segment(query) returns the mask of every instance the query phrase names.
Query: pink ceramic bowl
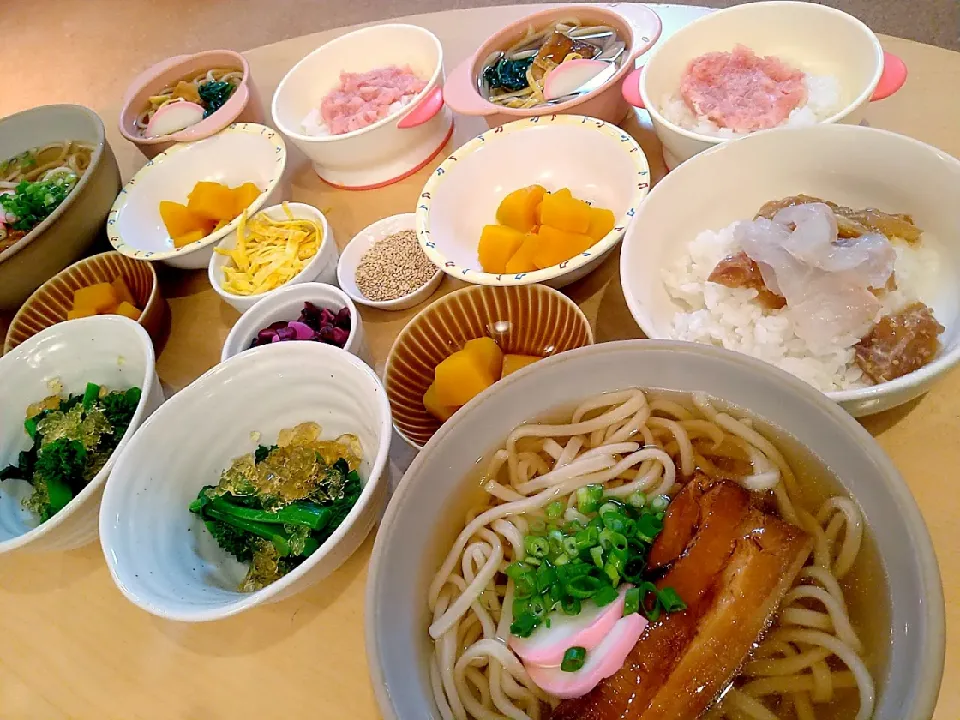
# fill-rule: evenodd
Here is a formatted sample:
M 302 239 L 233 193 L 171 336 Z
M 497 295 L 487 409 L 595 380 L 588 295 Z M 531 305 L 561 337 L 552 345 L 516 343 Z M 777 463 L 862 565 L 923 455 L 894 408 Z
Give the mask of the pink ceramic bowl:
M 606 7 L 587 5 L 565 5 L 533 13 L 509 25 L 486 40 L 473 55 L 449 73 L 443 91 L 444 101 L 457 113 L 484 117 L 491 128 L 522 118 L 556 114 L 573 114 L 594 117 L 613 124 L 620 123 L 630 109 L 621 92 L 621 85 L 634 68 L 635 60 L 653 46 L 661 34 L 662 24 L 658 15 L 648 7 L 638 4 L 630 6 L 630 19 Z M 495 51 L 505 49 L 523 37 L 529 27 L 538 29 L 560 20 L 574 18 L 582 22 L 613 26 L 626 44 L 627 56 L 618 71 L 605 83 L 595 90 L 566 102 L 527 109 L 508 108 L 493 104 L 482 97 L 478 90 L 478 78 L 485 60 Z
M 147 158 L 152 158 L 178 143 L 195 141 L 214 135 L 235 121 L 263 124 L 264 117 L 259 97 L 253 84 L 248 63 L 241 54 L 230 50 L 211 50 L 188 55 L 174 56 L 154 65 L 143 72 L 132 81 L 125 94 L 119 121 L 119 129 L 124 138 L 136 145 Z M 172 83 L 205 70 L 230 67 L 243 69 L 243 79 L 228 101 L 218 110 L 200 122 L 181 131 L 167 135 L 149 138 L 142 136 L 136 126 L 136 119 L 148 104 L 148 98 Z

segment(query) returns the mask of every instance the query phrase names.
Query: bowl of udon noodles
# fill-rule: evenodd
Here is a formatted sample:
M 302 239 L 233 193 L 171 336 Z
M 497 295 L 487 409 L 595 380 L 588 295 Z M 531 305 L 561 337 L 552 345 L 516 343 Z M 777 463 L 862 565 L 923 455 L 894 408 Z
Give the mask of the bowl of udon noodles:
M 263 123 L 263 115 L 257 92 L 252 80 L 248 63 L 241 53 L 229 50 L 211 50 L 172 57 L 150 67 L 135 78 L 126 91 L 119 120 L 119 129 L 124 138 L 136 145 L 146 157 L 152 158 L 177 143 L 194 141 L 214 135 L 234 122 Z
M 629 107 L 621 92 L 621 85 L 629 74 L 632 78 L 636 58 L 645 53 L 658 39 L 662 30 L 661 20 L 653 10 L 643 5 L 630 6 L 629 17 L 608 7 L 585 5 L 566 5 L 534 13 L 509 25 L 488 38 L 476 52 L 450 72 L 443 91 L 445 102 L 457 113 L 484 117 L 491 128 L 517 119 L 543 115 L 572 113 L 594 117 L 617 125 L 627 114 Z
M 944 601 L 938 567 L 927 528 L 909 489 L 881 448 L 850 416 L 806 384 L 759 361 L 718 348 L 668 341 L 627 341 L 580 348 L 541 361 L 502 380 L 447 421 L 414 460 L 387 508 L 373 552 L 367 591 L 367 652 L 375 691 L 383 717 L 498 718 L 792 718 L 897 720 L 932 716 L 944 667 Z
M 52 105 L 38 107 L 0 119 L 0 310 L 15 310 L 38 286 L 85 254 L 102 230 L 111 205 L 120 187 L 120 177 L 116 159 L 106 140 L 102 121 L 91 109 L 75 105 Z

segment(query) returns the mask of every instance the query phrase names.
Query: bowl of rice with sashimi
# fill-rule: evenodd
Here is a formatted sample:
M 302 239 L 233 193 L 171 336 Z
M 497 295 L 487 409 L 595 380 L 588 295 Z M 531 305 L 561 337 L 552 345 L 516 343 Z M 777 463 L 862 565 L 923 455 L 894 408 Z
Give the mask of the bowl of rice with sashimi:
M 960 239 L 950 214 L 960 201 L 960 162 L 923 143 L 883 131 L 847 125 L 821 125 L 758 134 L 699 155 L 666 177 L 647 198 L 625 237 L 621 259 L 621 282 L 630 311 L 648 337 L 704 343 L 751 355 L 781 368 L 823 392 L 858 417 L 893 407 L 917 397 L 960 360 L 960 330 L 957 326 L 960 266 Z
M 838 122 L 858 124 L 868 103 L 892 95 L 904 83 L 907 70 L 899 58 L 884 52 L 875 34 L 859 20 L 838 10 L 812 3 L 775 1 L 745 4 L 704 16 L 663 41 L 649 56 L 634 92 L 624 89 L 633 103 L 648 110 L 655 129 L 663 145 L 665 161 L 670 169 L 715 144 L 763 130 Z

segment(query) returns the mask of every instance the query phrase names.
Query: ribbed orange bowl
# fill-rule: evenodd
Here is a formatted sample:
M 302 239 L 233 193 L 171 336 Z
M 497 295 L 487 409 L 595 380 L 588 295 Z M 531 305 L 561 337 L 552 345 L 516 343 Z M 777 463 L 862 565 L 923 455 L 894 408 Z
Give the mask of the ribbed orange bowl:
M 594 343 L 590 325 L 580 308 L 562 293 L 542 285 L 510 286 L 487 286 L 475 285 L 451 293 L 432 303 L 415 316 L 401 331 L 390 351 L 384 372 L 384 380 L 396 430 L 405 440 L 420 449 L 440 427 L 440 422 L 425 410 L 421 399 L 434 378 L 435 367 L 469 340 L 485 336 L 493 337 L 504 353 L 548 356 Z
M 114 250 L 83 259 L 71 265 L 53 277 L 36 290 L 25 302 L 14 317 L 6 335 L 4 353 L 8 352 L 42 330 L 67 319 L 67 312 L 72 308 L 74 291 L 99 282 L 110 282 L 119 276 L 123 278 L 142 313 L 139 322 L 149 334 L 156 345 L 162 340 L 168 310 L 166 302 L 161 295 L 154 266 L 150 263 L 125 256 Z

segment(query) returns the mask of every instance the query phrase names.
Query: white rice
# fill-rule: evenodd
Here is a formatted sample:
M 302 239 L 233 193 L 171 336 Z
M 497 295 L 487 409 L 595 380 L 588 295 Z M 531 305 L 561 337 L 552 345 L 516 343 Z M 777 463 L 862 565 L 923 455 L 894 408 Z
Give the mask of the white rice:
M 794 109 L 790 114 L 778 127 L 793 127 L 814 125 L 833 115 L 841 109 L 840 83 L 835 76 L 804 74 L 804 81 L 807 91 L 807 99 L 804 104 Z M 733 138 L 747 135 L 748 131 L 742 132 L 720 127 L 711 121 L 694 113 L 678 94 L 665 97 L 661 103 L 660 112 L 667 120 L 683 128 L 700 134 L 723 138 Z
M 734 223 L 719 231 L 703 231 L 689 244 L 687 254 L 674 267 L 664 270 L 662 275 L 667 292 L 687 310 L 675 313 L 671 330 L 674 339 L 709 344 L 744 353 L 773 364 L 824 392 L 852 389 L 871 385 L 854 361 L 854 343 L 836 345 L 815 352 L 796 334 L 789 308 L 773 311 L 765 310 L 757 300 L 758 292 L 752 289 L 726 287 L 706 280 L 720 260 L 739 251 L 734 235 Z M 898 310 L 907 303 L 924 299 L 919 296 L 921 288 L 929 287 L 939 268 L 939 253 L 925 242 L 916 246 L 907 246 L 903 241 L 894 241 L 897 257 L 894 268 L 898 290 L 884 294 L 881 316 Z

